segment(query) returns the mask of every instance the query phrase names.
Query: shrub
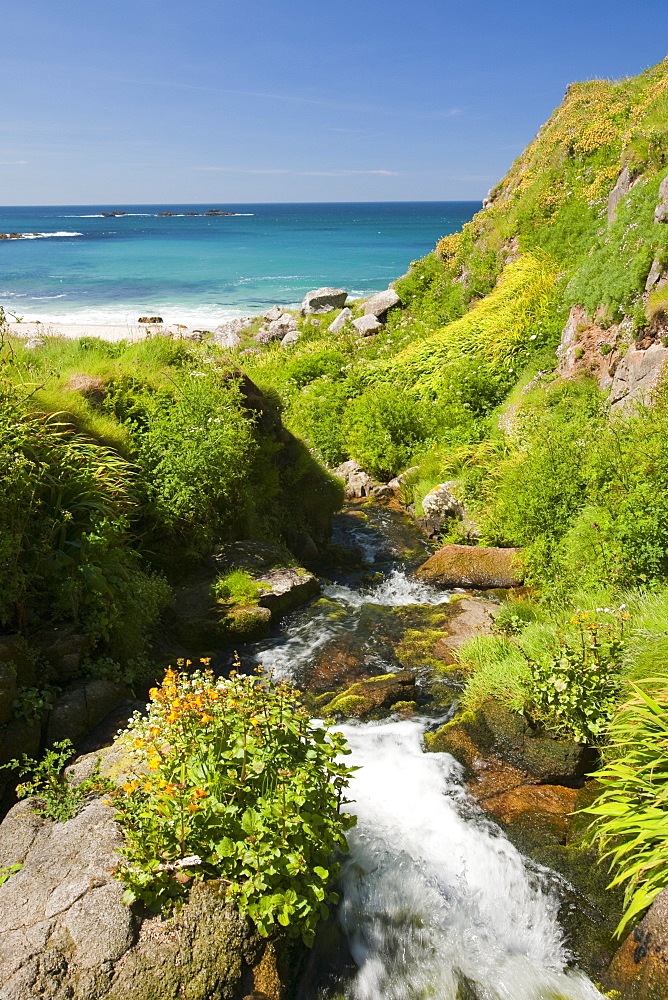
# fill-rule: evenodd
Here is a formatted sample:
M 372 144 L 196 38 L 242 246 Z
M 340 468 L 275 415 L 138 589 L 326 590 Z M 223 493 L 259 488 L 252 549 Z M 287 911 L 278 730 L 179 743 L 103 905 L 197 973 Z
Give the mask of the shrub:
M 292 397 L 287 417 L 288 426 L 308 444 L 310 448 L 330 466 L 336 466 L 346 459 L 349 453 L 344 435 L 342 422 L 344 412 L 351 394 L 351 387 L 344 381 L 332 381 L 323 377 L 314 380 L 298 394 Z
M 199 671 L 188 676 L 168 670 L 161 686 L 151 690 L 147 717 L 135 715 L 124 737 L 136 760 L 136 770 L 114 798 L 126 843 L 126 859 L 117 872 L 126 885 L 125 901 L 137 899 L 151 906 L 167 907 L 184 894 L 191 880 L 217 879 L 242 913 L 248 914 L 264 937 L 277 922 L 310 945 L 317 924 L 337 897 L 328 887 L 337 872 L 335 853 L 346 848 L 344 831 L 352 821 L 339 811 L 350 771 L 336 759 L 347 752 L 342 737 L 313 725 L 290 685 L 234 673 L 226 680 L 216 680 L 211 672 Z
M 630 685 L 633 692 L 612 723 L 603 766 L 591 776 L 602 785 L 602 792 L 585 813 L 595 818 L 588 829 L 588 839 L 602 851 L 615 874 L 610 886 L 625 885 L 625 911 L 616 932 L 619 937 L 629 923 L 646 909 L 668 883 L 668 679 L 666 675 Z
M 438 436 L 440 415 L 436 407 L 413 398 L 405 392 L 390 386 L 380 385 L 351 401 L 345 412 L 343 420 L 343 435 L 351 456 L 356 459 L 372 474 L 384 479 L 390 479 L 408 465 L 413 455 Z

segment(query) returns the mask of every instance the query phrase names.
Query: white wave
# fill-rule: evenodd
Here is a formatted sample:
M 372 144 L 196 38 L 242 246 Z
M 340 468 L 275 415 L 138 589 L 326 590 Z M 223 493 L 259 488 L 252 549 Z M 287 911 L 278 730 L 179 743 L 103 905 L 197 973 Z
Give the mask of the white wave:
M 409 576 L 402 570 L 393 570 L 384 580 L 366 592 L 356 591 L 344 586 L 336 585 L 328 585 L 323 589 L 326 596 L 343 602 L 354 607 L 360 607 L 365 604 L 373 604 L 390 607 L 397 607 L 422 604 L 439 605 L 450 601 L 451 592 L 438 590 Z
M 79 232 L 61 231 L 56 232 L 28 233 L 21 233 L 20 235 L 22 239 L 33 239 L 57 237 L 74 237 L 83 236 L 84 234 Z
M 352 779 L 349 793 L 359 822 L 349 835 L 350 852 L 342 870 L 343 900 L 339 914 L 358 970 L 351 988 L 355 1000 L 403 1000 L 429 996 L 452 1000 L 460 995 L 461 978 L 467 979 L 472 994 L 483 1000 L 540 1000 L 557 996 L 565 1000 L 601 1000 L 601 995 L 582 973 L 566 970 L 567 956 L 557 917 L 558 904 L 545 883 L 529 873 L 519 852 L 487 822 L 473 819 L 460 782 L 461 768 L 449 755 L 422 752 L 423 723 L 416 719 L 391 723 L 337 726 L 345 734 L 353 754 L 343 762 L 361 767 Z
M 35 300 L 22 293 L 0 292 L 3 306 L 10 308 L 15 301 L 24 321 L 58 324 L 96 326 L 120 326 L 137 327 L 140 315 L 161 316 L 167 326 L 181 324 L 191 328 L 212 331 L 226 320 L 250 315 L 253 310 L 220 306 L 194 306 L 187 304 L 120 304 L 113 306 L 99 306 L 83 307 L 73 303 L 71 308 L 66 307 L 56 311 L 52 309 L 38 309 L 34 307 L 28 312 L 27 300 Z

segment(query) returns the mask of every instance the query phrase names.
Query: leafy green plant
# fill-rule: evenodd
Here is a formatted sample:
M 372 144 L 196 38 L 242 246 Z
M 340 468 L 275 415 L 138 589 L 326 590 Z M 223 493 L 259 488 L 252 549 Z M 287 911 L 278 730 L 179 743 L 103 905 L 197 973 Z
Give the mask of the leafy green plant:
M 611 719 L 616 711 L 620 681 L 619 675 L 624 645 L 623 625 L 628 616 L 624 609 L 598 609 L 598 612 L 577 611 L 570 621 L 577 631 L 574 637 L 559 629 L 556 633 L 558 644 L 553 656 L 539 659 L 529 659 L 531 682 L 528 712 L 550 732 L 567 736 L 583 743 L 595 744 L 604 739 Z M 605 614 L 607 621 L 599 620 L 601 612 Z
M 594 818 L 587 832 L 588 840 L 602 851 L 615 875 L 609 886 L 625 885 L 625 911 L 616 932 L 619 937 L 632 920 L 640 915 L 668 884 L 668 678 L 664 675 L 631 685 L 632 695 L 621 708 L 610 726 L 604 764 L 592 775 L 602 786 L 602 792 L 584 813 Z
M 57 822 L 65 822 L 73 817 L 89 797 L 101 794 L 111 788 L 110 783 L 99 776 L 99 766 L 93 775 L 76 785 L 72 784 L 63 769 L 73 755 L 74 748 L 69 739 L 54 743 L 40 762 L 23 754 L 20 760 L 13 760 L 0 766 L 0 769 L 17 770 L 20 777 L 29 778 L 17 786 L 16 793 L 19 798 L 36 797 L 35 811 Z
M 0 885 L 4 884 L 7 881 L 15 874 L 22 869 L 23 865 L 19 863 L 3 867 L 0 867 Z
M 37 719 L 52 708 L 61 689 L 53 685 L 46 685 L 42 687 L 22 687 L 18 689 L 17 696 L 12 703 L 13 717 L 29 720 Z
M 328 887 L 337 873 L 336 852 L 346 849 L 344 832 L 353 821 L 340 811 L 350 770 L 336 759 L 347 752 L 342 736 L 312 725 L 291 684 L 234 673 L 227 679 L 216 680 L 211 672 L 200 671 L 187 675 L 168 670 L 161 686 L 151 690 L 147 716 L 135 715 L 125 734 L 125 741 L 136 762 L 135 772 L 113 797 L 124 834 L 126 860 L 117 871 L 126 886 L 125 899 L 165 908 L 184 895 L 191 880 L 216 879 L 242 912 L 249 915 L 264 937 L 277 922 L 310 945 L 317 924 L 337 897 Z

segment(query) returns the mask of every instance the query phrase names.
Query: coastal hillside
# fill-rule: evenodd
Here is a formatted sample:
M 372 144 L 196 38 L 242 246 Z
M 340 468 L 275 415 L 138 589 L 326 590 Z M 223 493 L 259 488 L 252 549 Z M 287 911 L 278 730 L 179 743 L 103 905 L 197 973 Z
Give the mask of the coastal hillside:
M 150 334 L 139 343 L 51 337 L 0 321 L 0 787 L 8 813 L 0 828 L 0 981 L 12 998 L 175 999 L 406 996 L 588 1000 L 666 1000 L 668 975 L 668 60 L 632 79 L 577 83 L 473 218 L 378 294 L 349 302 L 345 288 L 309 291 L 299 311 L 281 306 L 201 332 L 144 316 Z

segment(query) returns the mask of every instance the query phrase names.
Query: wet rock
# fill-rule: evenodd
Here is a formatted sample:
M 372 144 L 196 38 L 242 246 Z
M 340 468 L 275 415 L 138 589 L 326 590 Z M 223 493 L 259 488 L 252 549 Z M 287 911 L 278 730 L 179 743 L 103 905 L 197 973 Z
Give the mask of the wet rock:
M 122 685 L 101 678 L 87 681 L 81 681 L 62 694 L 56 701 L 50 713 L 47 726 L 46 741 L 49 745 L 57 741 L 68 739 L 75 741 L 85 735 L 113 709 L 128 698 L 128 690 Z
M 576 789 L 562 785 L 536 784 L 521 784 L 498 794 L 489 796 L 480 801 L 487 812 L 505 825 L 519 824 L 525 829 L 529 828 L 534 836 L 538 832 L 556 842 L 563 842 L 566 838 L 569 830 L 570 814 L 575 810 L 578 792 Z
M 373 314 L 368 314 L 353 320 L 352 324 L 358 334 L 364 337 L 371 336 L 375 334 L 381 330 L 383 325 Z
M 106 394 L 106 384 L 104 379 L 100 377 L 96 377 L 81 373 L 73 375 L 70 377 L 63 387 L 65 390 L 78 392 L 81 395 L 90 403 L 94 406 L 98 407 L 102 405 Z
M 225 349 L 233 349 L 239 346 L 242 342 L 241 333 L 253 324 L 253 317 L 239 317 L 227 321 L 218 326 L 213 333 L 213 343 Z
M 336 467 L 333 471 L 333 475 L 338 476 L 344 480 L 346 497 L 348 499 L 363 498 L 371 495 L 374 488 L 378 485 L 374 479 L 365 471 L 359 463 L 353 460 L 349 460 Z
M 511 712 L 499 703 L 489 698 L 475 713 L 464 713 L 427 738 L 429 749 L 449 752 L 463 764 L 469 780 L 476 780 L 481 766 L 480 762 L 487 760 L 486 771 L 493 769 L 497 761 L 510 765 L 518 776 L 517 784 L 545 783 L 581 786 L 592 756 L 585 746 L 570 741 L 553 739 L 535 731 L 524 717 Z
M 351 310 L 346 306 L 337 316 L 328 327 L 328 332 L 333 335 L 335 335 L 341 332 L 347 323 L 351 322 L 353 315 Z
M 261 607 L 269 609 L 273 615 L 281 615 L 305 602 L 320 592 L 321 586 L 317 577 L 301 568 L 288 567 L 271 569 L 262 575 L 255 577 L 255 581 L 261 588 L 258 602 Z
M 401 304 L 401 300 L 397 292 L 393 289 L 388 289 L 374 295 L 367 300 L 364 304 L 363 310 L 365 315 L 372 315 L 383 321 L 390 309 Z
M 480 589 L 499 588 L 508 588 L 521 585 L 523 581 L 523 572 L 519 563 L 520 549 L 457 545 L 444 546 L 415 571 L 417 576 L 428 583 L 445 588 L 456 587 Z
M 268 637 L 270 632 L 272 613 L 269 608 L 259 605 L 239 605 L 226 608 L 220 618 L 220 639 L 229 642 L 255 642 L 260 641 Z
M 446 629 L 447 634 L 435 645 L 434 652 L 436 656 L 450 663 L 456 662 L 456 652 L 464 643 L 477 636 L 491 633 L 495 618 L 500 609 L 499 605 L 485 598 L 473 597 L 467 597 L 454 602 L 452 613 L 448 618 Z
M 320 706 L 320 710 L 325 715 L 360 718 L 392 708 L 397 703 L 414 702 L 416 694 L 415 675 L 407 671 L 375 677 L 354 684 L 328 702 Z
M 342 289 L 337 289 L 330 287 L 323 287 L 309 292 L 304 297 L 301 306 L 302 315 L 323 314 L 337 308 L 342 308 L 345 304 L 347 297 L 347 292 Z
M 617 990 L 625 1000 L 664 1000 L 668 994 L 668 890 L 663 889 L 641 921 L 627 937 L 614 956 L 609 968 L 602 979 L 605 990 Z

